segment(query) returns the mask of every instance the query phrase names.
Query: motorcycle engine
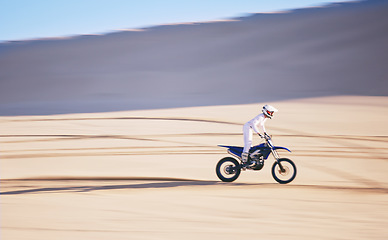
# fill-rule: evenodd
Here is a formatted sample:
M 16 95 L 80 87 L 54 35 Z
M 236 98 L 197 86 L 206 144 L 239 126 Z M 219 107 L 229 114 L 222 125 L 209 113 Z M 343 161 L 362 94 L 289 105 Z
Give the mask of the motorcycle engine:
M 264 165 L 264 161 L 263 156 L 261 153 L 253 153 L 255 154 L 251 154 L 251 157 L 250 155 L 252 162 L 251 160 L 252 164 L 252 165 L 248 166 L 252 169 L 255 170 L 260 170 L 262 169 Z

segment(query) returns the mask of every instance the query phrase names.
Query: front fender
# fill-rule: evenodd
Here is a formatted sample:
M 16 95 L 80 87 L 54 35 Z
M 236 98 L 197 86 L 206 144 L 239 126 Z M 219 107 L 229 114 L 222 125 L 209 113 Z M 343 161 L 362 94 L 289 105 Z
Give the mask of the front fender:
M 274 146 L 274 150 L 281 149 L 288 150 L 286 151 L 290 152 L 292 151 L 287 148 L 278 146 Z

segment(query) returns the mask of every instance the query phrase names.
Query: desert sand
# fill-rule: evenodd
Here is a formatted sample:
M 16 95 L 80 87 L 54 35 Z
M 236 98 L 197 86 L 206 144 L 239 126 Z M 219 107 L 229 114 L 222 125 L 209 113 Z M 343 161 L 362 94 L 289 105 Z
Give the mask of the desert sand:
M 234 183 L 224 183 L 218 180 L 214 170 L 217 161 L 228 154 L 216 144 L 242 145 L 241 127 L 245 119 L 258 111 L 261 103 L 241 105 L 103 113 L 42 116 L 1 117 L 1 229 L 2 239 L 234 239 L 242 237 L 252 239 L 382 239 L 388 238 L 388 179 L 387 175 L 388 97 L 327 97 L 271 103 L 281 110 L 274 119 L 268 122 L 267 127 L 277 145 L 289 147 L 293 153 L 280 152 L 281 156 L 292 158 L 298 166 L 298 175 L 292 183 L 285 185 L 276 184 L 269 172 L 274 158 L 269 158 L 261 172 L 245 171 Z M 371 110 L 365 115 L 366 105 Z
M 100 36 L 76 36 L 58 40 L 42 40 L 0 43 L 0 236 L 1 240 L 84 239 L 266 239 L 271 240 L 388 239 L 388 126 L 388 58 L 387 43 L 388 1 L 371 0 L 272 14 L 257 14 L 218 22 L 181 24 L 105 34 Z M 279 151 L 280 155 L 296 162 L 298 173 L 294 181 L 285 185 L 278 184 L 271 176 L 270 170 L 274 159 L 270 157 L 261 171 L 244 171 L 234 183 L 224 183 L 218 179 L 215 172 L 217 162 L 229 154 L 217 145 L 243 145 L 242 125 L 259 113 L 263 104 L 271 104 L 280 110 L 273 119 L 267 121 L 266 127 L 276 145 L 288 147 L 293 152 Z M 258 144 L 261 140 L 256 136 L 253 141 Z

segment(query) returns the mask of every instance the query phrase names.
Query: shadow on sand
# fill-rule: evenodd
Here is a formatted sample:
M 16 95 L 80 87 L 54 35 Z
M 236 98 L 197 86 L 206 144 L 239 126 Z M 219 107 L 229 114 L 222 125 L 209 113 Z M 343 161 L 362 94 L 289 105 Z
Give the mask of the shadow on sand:
M 142 189 L 160 189 L 180 187 L 202 187 L 207 186 L 230 187 L 248 187 L 267 188 L 278 188 L 298 189 L 303 188 L 305 189 L 350 191 L 379 193 L 388 194 L 388 188 L 375 188 L 340 186 L 318 185 L 305 185 L 295 184 L 281 185 L 277 183 L 242 183 L 236 182 L 230 183 L 226 183 L 219 181 L 213 181 L 177 178 L 172 178 L 134 177 L 61 177 L 59 178 L 41 178 L 19 179 L 9 179 L 1 180 L 2 184 L 2 189 L 0 195 L 11 195 L 49 193 L 61 193 L 72 192 L 81 193 L 106 190 L 119 190 Z M 58 185 L 54 187 L 43 187 L 52 184 Z M 112 184 L 112 182 L 125 182 L 120 184 Z M 8 188 L 13 189 L 9 191 L 5 190 Z
M 189 186 L 206 186 L 220 184 L 220 181 L 211 181 L 176 178 L 167 178 L 159 177 L 161 178 L 145 177 L 59 177 L 57 178 L 40 178 L 18 179 L 9 179 L 1 180 L 2 184 L 2 189 L 0 195 L 13 195 L 35 193 L 52 193 L 75 192 L 87 192 L 103 190 L 136 189 L 163 188 L 167 188 Z M 8 187 L 15 189 L 16 188 L 25 188 L 20 190 L 4 191 Z M 130 182 L 132 183 L 113 184 L 111 182 Z M 41 187 L 53 184 L 61 186 L 51 187 Z M 8 186 L 13 185 L 14 187 Z

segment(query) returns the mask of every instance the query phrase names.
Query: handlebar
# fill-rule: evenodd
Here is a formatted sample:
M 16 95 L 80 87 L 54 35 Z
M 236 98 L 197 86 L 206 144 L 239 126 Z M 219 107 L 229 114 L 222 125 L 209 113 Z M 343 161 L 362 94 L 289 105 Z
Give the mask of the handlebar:
M 270 136 L 267 134 L 261 135 L 263 134 L 259 134 L 260 137 L 264 139 L 265 139 L 265 140 L 269 146 L 271 148 L 275 147 L 274 146 L 272 142 L 272 140 L 271 136 Z

